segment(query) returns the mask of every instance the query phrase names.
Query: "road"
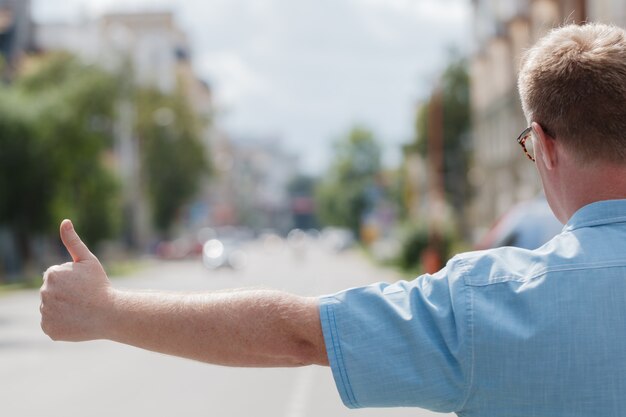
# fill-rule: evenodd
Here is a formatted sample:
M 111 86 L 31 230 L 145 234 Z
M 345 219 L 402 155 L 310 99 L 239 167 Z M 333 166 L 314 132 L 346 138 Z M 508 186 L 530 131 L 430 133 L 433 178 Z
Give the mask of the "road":
M 131 416 L 170 417 L 174 416 L 267 417 L 374 417 L 422 417 L 443 415 L 416 409 L 386 409 L 348 410 L 342 405 L 329 369 L 322 367 L 309 367 L 292 369 L 240 369 L 215 366 L 157 354 L 105 341 L 71 344 L 51 341 L 40 331 L 38 310 L 39 298 L 37 291 L 22 291 L 0 297 L 0 417 L 88 417 Z M 297 251 L 277 241 L 256 244 L 248 250 L 248 266 L 240 271 L 225 270 L 208 271 L 196 260 L 161 262 L 153 261 L 139 271 L 113 280 L 115 287 L 202 291 L 247 286 L 277 288 L 304 295 L 318 295 L 382 280 L 390 281 L 400 278 L 393 272 L 377 268 L 357 252 L 334 254 L 313 243 Z

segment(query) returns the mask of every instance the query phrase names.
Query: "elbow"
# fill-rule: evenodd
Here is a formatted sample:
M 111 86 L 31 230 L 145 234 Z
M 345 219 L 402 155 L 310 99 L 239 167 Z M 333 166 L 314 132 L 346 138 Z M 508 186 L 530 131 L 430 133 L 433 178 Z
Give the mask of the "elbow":
M 323 333 L 320 319 L 318 301 L 316 298 L 306 298 L 298 297 L 295 301 L 293 300 L 287 303 L 287 307 L 280 315 L 281 319 L 280 328 L 285 329 L 284 333 L 288 348 L 287 353 L 291 360 L 293 366 L 321 365 L 325 366 L 329 365 Z
M 296 345 L 294 354 L 292 358 L 293 360 L 293 366 L 306 366 L 313 365 L 328 366 L 329 364 L 326 349 L 324 343 L 317 343 L 306 340 L 301 340 Z

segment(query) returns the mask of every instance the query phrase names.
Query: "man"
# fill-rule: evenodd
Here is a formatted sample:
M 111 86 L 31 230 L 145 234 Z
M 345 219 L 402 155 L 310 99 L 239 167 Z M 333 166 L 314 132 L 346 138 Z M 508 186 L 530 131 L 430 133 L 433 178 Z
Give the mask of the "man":
M 74 262 L 52 267 L 45 273 L 42 291 L 42 328 L 54 340 L 108 339 L 160 352 L 218 364 L 238 366 L 294 366 L 312 364 L 330 365 L 342 399 L 348 407 L 415 406 L 467 416 L 616 416 L 626 415 L 626 32 L 620 28 L 593 24 L 564 27 L 553 31 L 526 53 L 519 77 L 519 91 L 529 126 L 517 140 L 537 167 L 549 203 L 557 218 L 566 225 L 561 234 L 537 250 L 503 248 L 457 255 L 438 273 L 390 285 L 382 283 L 319 298 L 308 298 L 272 291 L 246 290 L 212 294 L 184 294 L 122 291 L 112 288 L 98 260 L 80 240 L 69 221 L 61 223 L 61 237 Z

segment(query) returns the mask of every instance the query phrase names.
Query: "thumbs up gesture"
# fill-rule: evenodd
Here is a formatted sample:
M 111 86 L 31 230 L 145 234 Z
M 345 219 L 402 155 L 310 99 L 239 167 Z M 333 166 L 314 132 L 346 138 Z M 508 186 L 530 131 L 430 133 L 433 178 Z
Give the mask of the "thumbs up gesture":
M 44 332 L 53 340 L 75 341 L 92 340 L 104 337 L 110 309 L 112 302 L 113 291 L 107 276 L 99 261 L 82 241 L 69 220 L 64 220 L 60 227 L 60 236 L 73 261 L 60 265 L 51 266 L 43 275 L 43 284 L 40 291 L 41 299 L 40 311 L 42 316 L 41 325 Z

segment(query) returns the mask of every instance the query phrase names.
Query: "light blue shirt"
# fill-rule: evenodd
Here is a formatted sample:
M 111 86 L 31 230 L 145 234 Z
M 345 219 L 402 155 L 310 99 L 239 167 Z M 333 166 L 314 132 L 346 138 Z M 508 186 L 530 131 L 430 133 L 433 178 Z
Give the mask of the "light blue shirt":
M 383 283 L 348 290 L 320 298 L 320 316 L 329 359 L 335 381 L 344 404 L 350 408 L 371 407 L 415 406 L 443 412 L 456 412 L 459 416 L 508 417 L 578 416 L 583 417 L 626 416 L 626 199 L 592 203 L 576 212 L 560 234 L 540 248 L 533 250 L 507 247 L 457 255 L 438 273 L 419 277 L 411 282 Z

